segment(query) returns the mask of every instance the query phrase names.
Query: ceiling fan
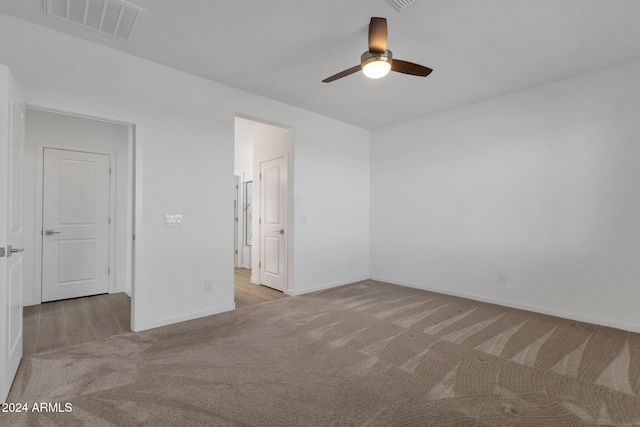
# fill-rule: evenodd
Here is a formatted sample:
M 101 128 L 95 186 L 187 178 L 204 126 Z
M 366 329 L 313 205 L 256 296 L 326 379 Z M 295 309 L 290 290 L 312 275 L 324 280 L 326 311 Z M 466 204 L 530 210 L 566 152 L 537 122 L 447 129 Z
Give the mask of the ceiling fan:
M 376 17 L 372 17 L 370 21 L 368 37 L 369 50 L 362 54 L 361 59 L 361 64 L 343 71 L 325 79 L 321 82 L 328 83 L 352 74 L 360 70 L 368 77 L 374 79 L 383 77 L 391 71 L 417 76 L 425 77 L 430 74 L 433 70 L 427 67 L 417 64 L 397 59 L 393 59 L 391 51 L 387 50 L 387 22 L 385 18 Z

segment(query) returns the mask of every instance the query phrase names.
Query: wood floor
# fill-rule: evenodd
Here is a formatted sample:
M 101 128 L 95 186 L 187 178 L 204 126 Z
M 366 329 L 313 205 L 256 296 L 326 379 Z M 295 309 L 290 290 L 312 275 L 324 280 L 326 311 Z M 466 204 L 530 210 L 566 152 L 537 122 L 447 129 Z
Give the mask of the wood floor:
M 32 354 L 105 338 L 114 335 L 130 332 L 131 299 L 124 293 L 116 293 L 64 300 L 23 307 L 23 355 Z M 251 270 L 235 268 L 235 302 L 237 308 L 287 297 L 284 293 L 264 286 L 255 285 L 250 282 Z
M 45 303 L 23 308 L 23 355 L 32 354 L 100 339 L 130 331 L 130 314 L 131 310 L 130 299 L 125 293 L 99 295 Z
M 242 268 L 235 268 L 234 272 L 235 278 L 235 298 L 236 308 L 260 303 L 273 300 L 287 297 L 287 295 L 279 291 L 260 285 L 255 285 L 250 282 L 251 270 Z

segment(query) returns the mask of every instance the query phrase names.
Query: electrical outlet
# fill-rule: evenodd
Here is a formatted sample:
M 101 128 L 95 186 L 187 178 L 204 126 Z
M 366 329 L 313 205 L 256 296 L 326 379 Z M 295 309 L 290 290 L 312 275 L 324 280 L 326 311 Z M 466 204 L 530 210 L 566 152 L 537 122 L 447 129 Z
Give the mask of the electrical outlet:
M 205 282 L 205 291 L 209 292 L 210 291 L 212 290 L 212 281 L 208 280 L 206 281 Z
M 506 275 L 504 274 L 499 274 L 498 277 L 498 283 L 501 284 L 506 284 Z

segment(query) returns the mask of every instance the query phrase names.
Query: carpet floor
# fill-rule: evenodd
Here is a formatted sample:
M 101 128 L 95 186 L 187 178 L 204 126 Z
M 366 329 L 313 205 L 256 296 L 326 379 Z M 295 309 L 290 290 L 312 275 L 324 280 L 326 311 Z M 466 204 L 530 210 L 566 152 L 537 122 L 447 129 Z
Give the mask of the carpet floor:
M 28 413 L 0 413 L 2 426 L 333 426 L 337 425 L 382 426 L 526 426 L 640 425 L 640 334 L 632 333 L 369 280 L 311 295 L 281 299 L 217 315 L 139 333 L 131 333 L 24 357 L 7 402 L 28 403 Z M 49 412 L 32 412 L 33 403 L 50 403 Z

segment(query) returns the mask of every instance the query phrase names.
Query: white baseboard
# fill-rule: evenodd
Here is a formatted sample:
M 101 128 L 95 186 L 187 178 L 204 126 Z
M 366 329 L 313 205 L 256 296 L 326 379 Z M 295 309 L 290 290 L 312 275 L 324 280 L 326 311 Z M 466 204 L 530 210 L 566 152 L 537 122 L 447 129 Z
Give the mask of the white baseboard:
M 131 289 L 126 287 L 117 287 L 108 293 L 124 293 L 131 297 Z
M 302 295 L 324 290 L 333 288 L 353 283 L 369 279 L 366 277 L 362 278 L 358 278 L 350 280 L 331 283 L 323 284 L 308 288 L 288 290 L 285 292 L 287 295 L 294 296 Z
M 370 278 L 374 280 L 389 283 L 397 285 L 449 295 L 504 306 L 567 319 L 577 321 L 624 330 L 632 332 L 640 332 L 640 326 L 588 316 L 532 305 L 506 300 L 468 293 L 455 291 L 419 284 L 408 282 L 377 276 Z
M 220 307 L 182 315 L 139 324 L 133 326 L 135 327 L 134 332 L 139 332 L 164 326 L 208 316 L 222 313 L 235 310 L 235 302 L 231 305 L 226 307 Z

